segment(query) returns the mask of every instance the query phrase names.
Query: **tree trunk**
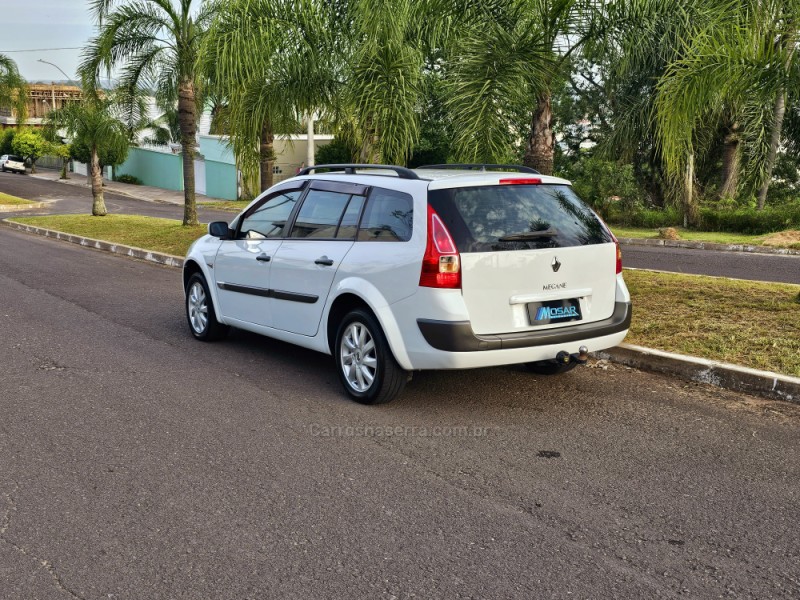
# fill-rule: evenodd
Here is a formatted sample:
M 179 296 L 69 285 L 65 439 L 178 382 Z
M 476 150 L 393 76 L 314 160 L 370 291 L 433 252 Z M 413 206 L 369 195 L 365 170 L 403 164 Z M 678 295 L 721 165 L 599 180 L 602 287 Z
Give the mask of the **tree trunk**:
M 97 147 L 92 148 L 90 167 L 91 186 L 93 198 L 92 216 L 105 216 L 107 212 L 104 200 L 102 178 L 102 173 Z
M 315 144 L 314 121 L 313 115 L 310 111 L 307 117 L 307 143 L 306 162 L 306 166 L 315 166 Z
M 554 160 L 554 137 L 552 127 L 553 116 L 550 91 L 541 93 L 537 98 L 537 105 L 532 115 L 531 130 L 523 160 L 524 165 L 535 169 L 544 175 L 552 175 Z
M 786 106 L 786 101 L 785 90 L 781 89 L 778 94 L 775 102 L 773 118 L 773 129 L 771 134 L 770 145 L 766 165 L 766 170 L 765 179 L 758 193 L 757 204 L 758 210 L 763 210 L 765 206 L 767 196 L 780 143 L 782 128 Z
M 267 119 L 262 126 L 260 141 L 260 186 L 262 192 L 272 187 L 274 180 L 274 163 L 275 159 L 274 146 L 274 136 L 272 130 L 271 124 Z
M 194 162 L 196 151 L 196 111 L 194 82 L 187 78 L 183 78 L 179 85 L 178 116 L 181 138 L 183 169 L 184 195 L 184 210 L 183 225 L 198 225 L 195 191 L 195 177 Z
M 683 214 L 684 220 L 684 227 L 693 226 L 697 226 L 699 223 L 697 206 L 695 201 L 694 190 L 695 157 L 693 151 L 688 157 L 685 181 Z
M 724 139 L 723 146 L 722 181 L 722 185 L 719 192 L 719 199 L 730 198 L 735 197 L 738 185 L 740 166 L 740 156 L 739 152 L 740 140 L 738 133 L 739 128 L 738 123 L 733 123 Z

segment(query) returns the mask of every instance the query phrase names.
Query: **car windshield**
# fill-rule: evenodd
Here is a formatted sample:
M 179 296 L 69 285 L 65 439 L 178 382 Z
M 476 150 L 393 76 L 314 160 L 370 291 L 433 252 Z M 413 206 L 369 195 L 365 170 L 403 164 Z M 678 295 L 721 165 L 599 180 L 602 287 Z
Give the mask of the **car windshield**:
M 568 185 L 531 184 L 527 185 L 500 185 L 436 190 L 429 193 L 429 203 L 447 226 L 460 252 L 482 252 L 567 247 L 609 243 L 613 240 L 606 227 L 593 211 L 581 201 Z
M 24 160 L 20 157 L 15 155 L 10 155 L 7 157 L 8 161 L 18 162 L 22 162 Z

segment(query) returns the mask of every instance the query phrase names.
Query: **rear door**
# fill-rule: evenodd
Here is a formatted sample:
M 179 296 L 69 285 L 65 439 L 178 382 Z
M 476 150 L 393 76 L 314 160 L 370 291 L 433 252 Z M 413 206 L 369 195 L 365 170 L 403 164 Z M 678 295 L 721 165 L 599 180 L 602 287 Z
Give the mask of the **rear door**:
M 616 246 L 606 227 L 594 213 L 578 199 L 568 185 L 539 184 L 491 185 L 430 191 L 429 201 L 447 226 L 459 249 L 462 269 L 462 291 L 473 329 L 478 334 L 506 333 L 558 327 L 606 319 L 613 313 L 616 287 Z
M 278 329 L 312 337 L 317 333 L 325 304 L 335 275 L 342 261 L 353 245 L 359 220 L 369 187 L 357 184 L 317 180 L 312 182 L 292 225 L 290 233 L 277 252 L 273 260 L 270 286 L 272 290 L 271 313 L 273 317 L 272 326 Z

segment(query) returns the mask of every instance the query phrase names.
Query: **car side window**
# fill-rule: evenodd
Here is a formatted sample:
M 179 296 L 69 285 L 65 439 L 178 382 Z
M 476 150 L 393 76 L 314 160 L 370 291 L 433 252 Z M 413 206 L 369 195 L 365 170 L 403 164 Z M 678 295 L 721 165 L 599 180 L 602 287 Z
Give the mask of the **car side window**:
M 297 201 L 302 193 L 302 190 L 285 190 L 277 193 L 269 198 L 244 218 L 240 227 L 239 238 L 250 239 L 261 239 L 281 237 L 285 225 Z
M 401 192 L 374 187 L 368 199 L 357 237 L 358 241 L 406 241 L 411 240 L 413 220 L 413 198 L 408 194 Z
M 292 238 L 304 238 L 331 239 L 335 238 L 339 224 L 353 196 L 347 193 L 336 192 L 311 189 L 302 204 L 294 223 L 290 236 Z

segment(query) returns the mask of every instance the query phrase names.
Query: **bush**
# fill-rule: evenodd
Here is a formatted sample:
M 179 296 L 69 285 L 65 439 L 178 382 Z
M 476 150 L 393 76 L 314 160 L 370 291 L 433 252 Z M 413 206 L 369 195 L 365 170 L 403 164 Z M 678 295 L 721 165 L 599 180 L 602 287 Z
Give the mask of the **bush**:
M 679 226 L 682 224 L 682 218 L 679 211 L 675 208 L 657 209 L 646 209 L 640 208 L 628 211 L 625 211 L 623 206 L 615 205 L 612 208 L 608 216 L 609 223 L 622 226 L 631 227 L 638 227 L 650 229 L 654 229 Z
M 720 210 L 705 208 L 700 208 L 700 226 L 702 230 L 711 231 L 760 235 L 788 229 L 795 229 L 800 228 L 800 202 L 795 204 L 776 207 L 768 207 L 761 211 L 751 208 L 743 208 L 732 210 Z
M 142 181 L 137 177 L 132 175 L 126 174 L 120 174 L 114 178 L 114 180 L 121 183 L 137 185 L 142 185 Z
M 631 212 L 641 205 L 643 198 L 643 194 L 635 179 L 632 165 L 628 164 L 621 165 L 613 161 L 604 160 L 598 157 L 588 156 L 580 159 L 570 167 L 567 176 L 573 180 L 573 186 L 577 194 L 606 219 L 616 210 Z
M 336 136 L 330 143 L 324 145 L 320 145 L 316 151 L 315 156 L 315 164 L 333 164 L 352 163 L 358 150 L 353 149 L 345 142 Z

